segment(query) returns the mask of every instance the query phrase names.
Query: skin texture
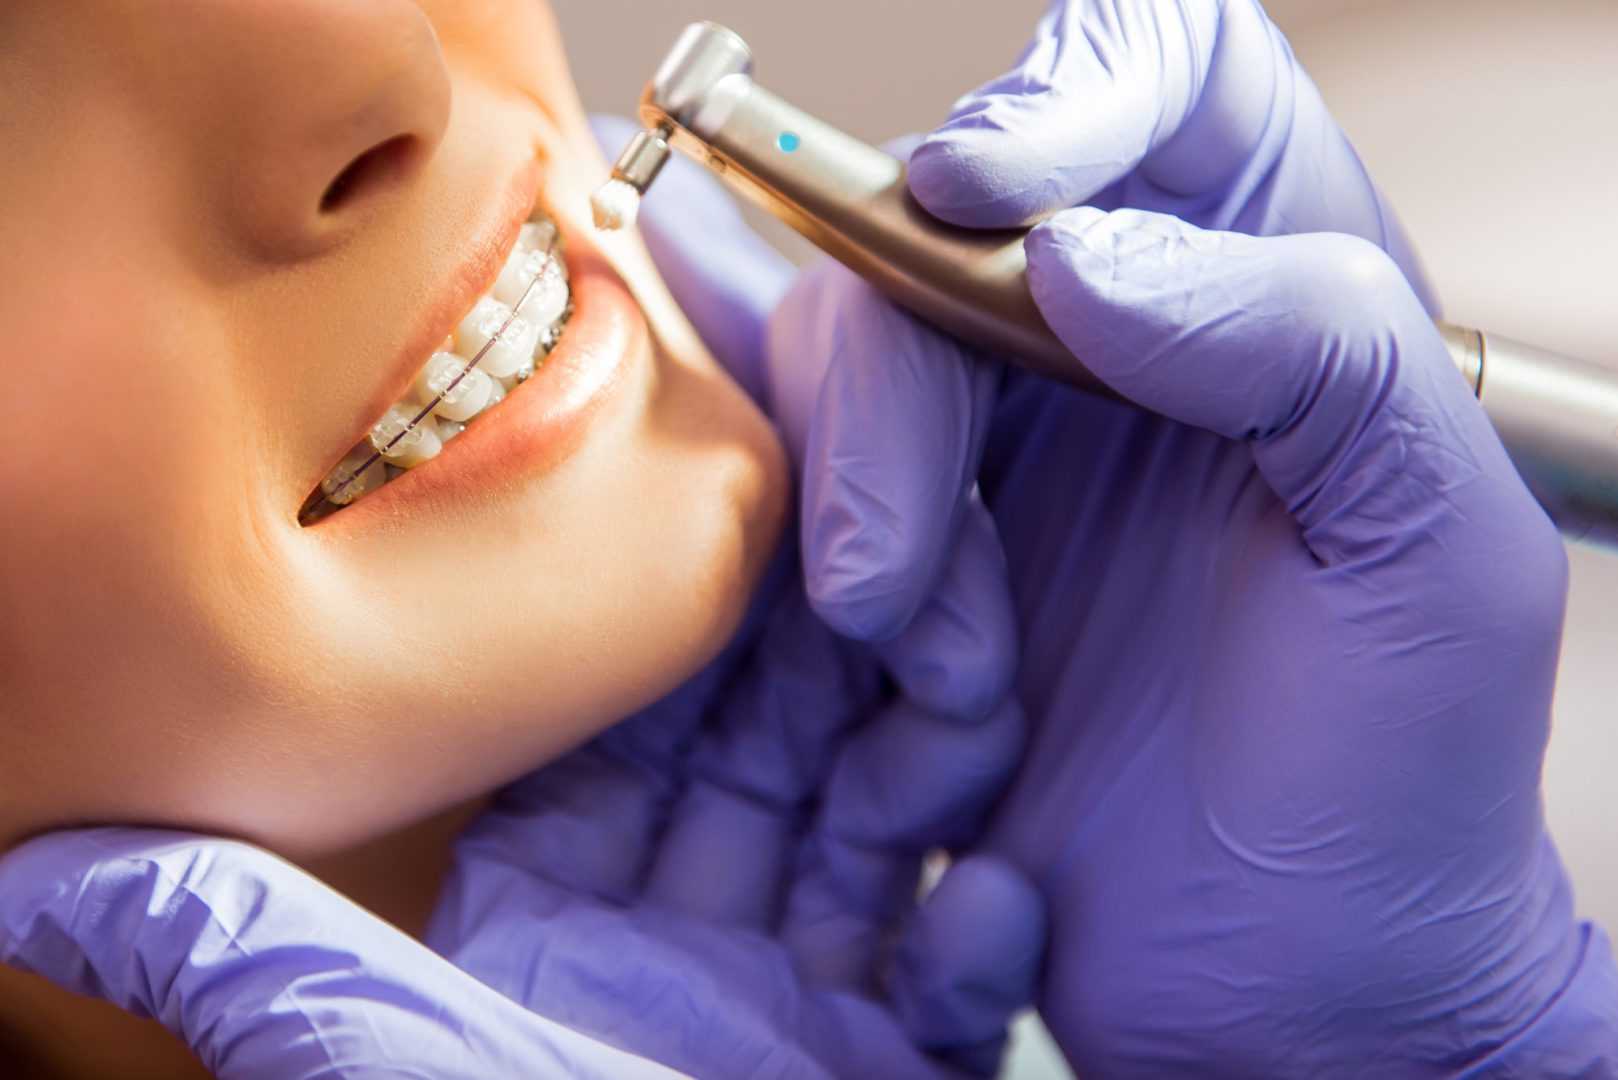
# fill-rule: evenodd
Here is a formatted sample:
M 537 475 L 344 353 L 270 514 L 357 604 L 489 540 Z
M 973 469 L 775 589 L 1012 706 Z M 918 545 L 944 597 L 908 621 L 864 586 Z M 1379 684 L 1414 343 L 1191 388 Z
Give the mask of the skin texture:
M 12 412 L 11 450 L 0 458 L 0 687 L 0 850 L 42 829 L 101 820 L 169 824 L 247 838 L 302 861 L 408 927 L 436 890 L 445 819 L 404 831 L 548 760 L 669 690 L 712 656 L 733 631 L 780 530 L 788 484 L 779 447 L 765 420 L 711 358 L 668 295 L 638 240 L 589 231 L 587 194 L 606 172 L 581 111 L 548 8 L 519 0 L 181 0 L 156 20 L 139 0 L 77 5 L 28 0 L 0 8 L 0 93 L 7 150 L 0 174 L 0 317 L 9 330 L 2 362 L 29 404 Z M 391 401 L 432 347 L 417 348 L 423 311 L 444 303 L 446 283 L 477 274 L 455 319 L 484 285 L 535 191 L 566 234 L 570 258 L 604 258 L 638 302 L 616 378 L 579 433 L 531 459 L 460 478 L 453 493 L 401 497 L 389 514 L 339 514 L 309 529 L 295 519 L 306 494 Z M 16 983 L 0 978 L 0 1033 L 25 1024 Z M 333 179 L 378 146 L 336 202 L 326 198 Z
M 11 512 L 0 548 L 0 652 L 7 701 L 0 736 L 1 835 L 92 819 L 172 823 L 241 835 L 307 857 L 359 843 L 518 775 L 673 687 L 727 639 L 777 532 L 786 482 L 765 421 L 701 348 L 639 249 L 620 239 L 603 252 L 635 291 L 649 319 L 629 329 L 630 355 L 583 436 L 547 460 L 466 477 L 453 497 L 402 498 L 389 515 L 339 515 L 306 530 L 294 518 L 307 492 L 402 388 L 418 318 L 489 237 L 508 243 L 516 225 L 510 189 L 534 158 L 576 258 L 601 242 L 582 226 L 588 190 L 603 174 L 546 11 L 532 3 L 423 4 L 386 0 L 193 0 L 153 21 L 144 4 L 57 5 L 6 5 L 0 93 L 11 104 L 0 196 L 9 208 L 0 238 L 7 367 L 30 386 L 0 470 L 0 500 Z M 323 212 L 325 189 L 358 155 L 391 139 L 398 150 Z

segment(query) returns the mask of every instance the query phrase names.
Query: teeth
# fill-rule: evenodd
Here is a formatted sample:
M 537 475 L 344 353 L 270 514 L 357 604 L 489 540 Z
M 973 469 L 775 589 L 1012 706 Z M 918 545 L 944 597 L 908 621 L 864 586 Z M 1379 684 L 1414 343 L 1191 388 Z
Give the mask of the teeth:
M 543 327 L 548 327 L 562 316 L 570 297 L 567 280 L 560 270 L 560 262 L 547 256 L 532 281 L 532 285 L 520 309 L 520 314 L 534 324 Z
M 489 403 L 485 406 L 485 410 L 492 408 L 504 399 L 507 394 L 507 390 L 502 380 L 491 380 L 491 393 Z
M 486 297 L 477 303 L 457 329 L 456 335 L 457 353 L 470 358 L 482 354 L 477 366 L 490 375 L 500 379 L 514 374 L 526 359 L 531 358 L 539 339 L 541 327 L 514 313 L 509 306 L 491 297 Z
M 443 447 L 433 419 L 430 415 L 411 427 L 412 422 L 420 410 L 420 406 L 410 403 L 393 405 L 370 433 L 370 443 L 389 463 L 406 468 L 411 468 L 437 456 Z
M 432 356 L 417 377 L 415 391 L 417 399 L 424 404 L 439 399 L 433 410 L 436 416 L 449 421 L 465 422 L 480 412 L 489 404 L 491 377 L 479 368 L 468 369 L 464 361 L 454 353 L 438 352 Z
M 544 327 L 553 323 L 561 316 L 569 298 L 568 284 L 560 261 L 542 250 L 524 252 L 520 247 L 510 257 L 493 291 L 494 298 L 509 306 L 522 303 L 519 314 L 531 324 Z
M 387 480 L 384 463 L 380 460 L 374 460 L 374 448 L 368 443 L 363 443 L 351 450 L 321 483 L 321 490 L 330 501 L 340 506 L 346 505 L 380 487 Z M 369 467 L 359 471 L 369 461 Z
M 509 305 L 514 305 L 520 300 L 530 284 L 543 273 L 556 273 L 547 268 L 556 261 L 545 251 L 527 250 L 520 246 L 511 252 L 491 292 L 494 297 Z
M 409 394 L 390 408 L 374 426 L 367 440 L 351 450 L 321 483 L 320 492 L 329 506 L 306 517 L 306 522 L 330 512 L 330 506 L 346 506 L 411 468 L 437 457 L 445 443 L 459 435 L 469 423 L 502 401 L 510 390 L 531 376 L 559 339 L 571 310 L 567 266 L 559 255 L 560 239 L 555 224 L 543 219 L 525 224 L 489 295 L 479 301 L 417 374 Z M 356 475 L 374 453 L 382 456 Z M 430 402 L 432 414 L 415 420 Z

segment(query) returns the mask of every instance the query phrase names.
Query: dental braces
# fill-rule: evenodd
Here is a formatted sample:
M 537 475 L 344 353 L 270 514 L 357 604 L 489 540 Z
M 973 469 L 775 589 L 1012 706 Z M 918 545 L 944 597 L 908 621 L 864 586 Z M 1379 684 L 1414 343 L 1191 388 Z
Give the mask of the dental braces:
M 370 469 L 381 463 L 386 466 L 384 459 L 387 453 L 411 435 L 433 412 L 471 373 L 489 352 L 504 340 L 504 336 L 513 324 L 521 320 L 520 312 L 544 276 L 544 271 L 535 274 L 525 286 L 517 301 L 510 306 L 510 312 L 458 374 L 440 390 L 380 449 L 373 444 L 371 454 L 357 467 L 353 469 L 328 491 L 324 485 L 317 487 L 305 501 L 298 514 L 299 524 L 307 524 L 315 513 L 328 505 L 336 509 L 344 505 L 336 500 L 352 486 Z M 543 256 L 547 260 L 555 260 L 561 232 L 553 226 Z M 573 304 L 570 298 L 558 324 L 565 322 Z

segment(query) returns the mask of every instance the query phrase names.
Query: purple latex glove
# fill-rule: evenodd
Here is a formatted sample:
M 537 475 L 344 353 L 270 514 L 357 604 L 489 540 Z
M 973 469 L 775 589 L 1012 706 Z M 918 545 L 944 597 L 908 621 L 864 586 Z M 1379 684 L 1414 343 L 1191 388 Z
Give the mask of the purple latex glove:
M 1057 937 L 1040 1006 L 1081 1073 L 1114 1076 L 1205 1070 L 1244 1075 L 1438 1075 L 1604 1076 L 1618 1074 L 1618 981 L 1606 936 L 1574 919 L 1570 888 L 1543 820 L 1540 782 L 1567 580 L 1561 540 L 1525 488 L 1398 266 L 1369 243 L 1335 234 L 1263 238 L 1200 229 L 1164 214 L 1086 209 L 1062 212 L 1029 238 L 1031 287 L 1052 327 L 1113 388 L 1179 423 L 1023 381 L 1002 405 L 982 477 L 1011 563 L 1026 652 L 1020 691 L 1037 727 L 1032 751 L 988 843 L 1044 883 Z
M 679 1074 L 592 1040 L 523 1008 L 283 861 L 246 844 L 155 830 L 106 828 L 54 834 L 24 845 L 0 860 L 0 960 L 41 974 L 67 989 L 112 1001 L 138 1015 L 154 1017 L 190 1044 L 210 1071 L 226 1080 L 283 1080 L 384 1075 L 454 1078 L 538 1076 L 669 1078 Z
M 1605 935 L 1573 918 L 1570 890 L 1541 816 L 1539 783 L 1566 580 L 1560 541 L 1519 480 L 1428 321 L 1433 305 L 1396 222 L 1279 34 L 1252 0 L 1092 0 L 1054 4 L 1016 70 L 967 98 L 911 158 L 912 190 L 934 213 L 971 226 L 1002 226 L 1056 213 L 1028 242 L 1031 283 L 1046 319 L 1098 376 L 1160 417 L 1017 374 L 999 395 L 983 361 L 892 308 L 836 266 L 809 272 L 772 321 L 765 390 L 804 474 L 803 548 L 811 596 L 833 625 L 868 640 L 902 640 L 922 613 L 951 607 L 966 624 L 975 608 L 952 601 L 959 583 L 996 580 L 1009 560 L 1024 653 L 1018 690 L 1036 733 L 1024 766 L 997 814 L 989 843 L 1039 880 L 1051 907 L 1053 941 L 1040 1006 L 1081 1075 L 1618 1075 L 1618 981 Z M 999 535 L 968 528 L 980 479 Z

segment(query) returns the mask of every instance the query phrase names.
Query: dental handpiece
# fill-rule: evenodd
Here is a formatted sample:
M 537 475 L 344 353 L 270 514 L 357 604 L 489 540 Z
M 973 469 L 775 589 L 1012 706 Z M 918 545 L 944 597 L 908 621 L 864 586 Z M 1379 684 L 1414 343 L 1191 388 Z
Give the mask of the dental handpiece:
M 686 27 L 642 94 L 639 114 L 645 127 L 623 152 L 595 203 L 598 224 L 610 228 L 632 220 L 637 204 L 675 147 L 707 166 L 735 190 L 780 219 L 921 318 L 1020 367 L 1091 391 L 1115 397 L 1059 340 L 1044 321 L 1027 286 L 1024 230 L 975 230 L 953 226 L 928 214 L 908 192 L 904 163 L 793 106 L 753 81 L 752 51 L 736 33 L 706 21 Z M 1618 372 L 1472 328 L 1440 323 L 1439 331 L 1452 357 L 1488 414 L 1525 483 L 1566 536 L 1618 547 Z

